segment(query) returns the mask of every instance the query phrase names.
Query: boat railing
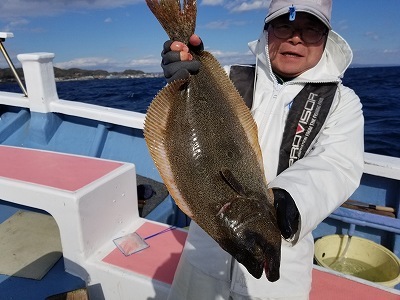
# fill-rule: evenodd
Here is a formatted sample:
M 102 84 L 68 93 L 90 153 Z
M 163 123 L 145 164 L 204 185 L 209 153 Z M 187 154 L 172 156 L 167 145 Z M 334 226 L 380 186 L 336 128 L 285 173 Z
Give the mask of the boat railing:
M 381 155 L 377 154 L 369 153 L 364 153 L 364 173 L 373 175 L 380 176 L 397 180 L 400 180 L 400 158 Z
M 13 33 L 9 32 L 0 32 L 0 50 L 2 53 L 12 72 L 16 80 L 24 94 L 27 98 L 28 95 L 24 85 L 18 75 L 15 67 L 3 44 L 4 41 L 8 38 L 10 38 L 14 36 Z
M 0 92 L 2 104 L 29 108 L 30 112 L 45 113 L 57 113 L 85 118 L 112 124 L 124 126 L 132 128 L 143 129 L 145 115 L 141 113 L 106 107 L 84 103 L 59 99 L 57 92 L 53 63 L 54 53 L 39 52 L 39 53 L 20 54 L 16 57 L 21 62 L 24 74 L 25 81 L 27 88 L 27 97 L 22 97 L 18 94 L 4 92 Z
M 393 234 L 391 249 L 396 255 L 400 256 L 400 200 L 398 194 L 398 182 L 400 179 L 400 158 L 369 153 L 365 153 L 364 158 L 364 173 L 359 187 L 350 198 L 358 201 L 362 201 L 366 204 L 392 208 L 394 212 L 392 216 L 377 213 L 377 211 L 369 210 L 369 211 L 354 209 L 346 207 L 340 207 L 331 214 L 328 218 L 349 224 L 349 228 L 346 233 L 353 236 L 356 227 L 367 227 L 382 231 L 382 235 Z M 362 228 L 357 234 L 365 235 L 366 238 L 372 239 L 379 244 L 382 238 L 380 234 L 366 234 Z M 315 237 L 325 234 L 326 227 L 315 230 Z

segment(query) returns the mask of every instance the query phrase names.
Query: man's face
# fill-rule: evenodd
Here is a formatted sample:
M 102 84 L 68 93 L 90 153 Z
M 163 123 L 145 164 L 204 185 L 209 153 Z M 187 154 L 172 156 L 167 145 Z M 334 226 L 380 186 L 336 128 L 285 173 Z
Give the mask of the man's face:
M 290 21 L 287 14 L 279 17 L 271 21 L 268 27 L 268 40 L 269 54 L 272 70 L 279 76 L 290 78 L 296 77 L 315 66 L 319 61 L 323 53 L 326 39 L 326 33 L 318 42 L 312 43 L 306 42 L 303 38 L 307 35 L 306 31 L 309 31 L 308 35 L 315 33 L 313 30 L 323 33 L 327 32 L 326 26 L 315 17 L 306 13 L 298 12 L 294 21 Z M 293 28 L 294 32 L 290 37 L 284 38 L 276 38 L 277 28 L 288 29 Z

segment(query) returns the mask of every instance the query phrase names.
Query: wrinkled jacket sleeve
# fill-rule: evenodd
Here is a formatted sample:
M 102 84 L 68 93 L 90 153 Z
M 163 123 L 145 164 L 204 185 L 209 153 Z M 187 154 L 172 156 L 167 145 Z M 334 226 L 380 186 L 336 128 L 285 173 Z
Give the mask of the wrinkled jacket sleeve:
M 364 161 L 363 157 L 364 151 L 364 121 L 361 104 L 358 96 L 349 88 L 339 85 L 336 101 L 322 131 L 308 155 L 298 161 L 279 175 L 269 184 L 269 188 L 281 188 L 286 190 L 294 199 L 300 214 L 300 220 L 299 229 L 292 241 L 294 244 L 313 230 L 351 195 L 358 186 L 362 175 Z

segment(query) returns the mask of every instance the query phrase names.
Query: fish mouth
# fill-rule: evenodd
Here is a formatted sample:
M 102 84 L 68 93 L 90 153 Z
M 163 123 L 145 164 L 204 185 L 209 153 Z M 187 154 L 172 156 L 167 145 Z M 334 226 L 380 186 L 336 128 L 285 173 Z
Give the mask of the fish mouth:
M 245 267 L 252 276 L 258 279 L 261 278 L 264 271 L 266 276 L 269 281 L 273 282 L 279 279 L 281 235 L 275 224 L 275 219 L 274 215 L 270 213 L 267 207 L 265 207 L 263 202 L 243 197 L 239 197 L 223 206 L 217 215 L 223 223 L 221 224 L 224 229 L 223 238 L 218 242 L 223 249 L 229 253 L 240 263 Z M 237 205 L 239 201 L 247 204 L 245 205 Z
M 229 240 L 222 241 L 221 246 L 235 258 L 237 262 L 241 263 L 253 277 L 260 279 L 264 273 L 269 282 L 276 282 L 280 277 L 280 249 L 266 241 L 264 237 L 257 233 L 253 232 L 248 232 L 243 234 L 243 238 L 239 239 L 235 241 Z

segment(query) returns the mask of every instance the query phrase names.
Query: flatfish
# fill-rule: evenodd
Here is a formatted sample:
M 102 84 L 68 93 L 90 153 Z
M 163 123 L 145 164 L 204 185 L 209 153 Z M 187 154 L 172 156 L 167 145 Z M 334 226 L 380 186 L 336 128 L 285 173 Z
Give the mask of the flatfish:
M 144 129 L 145 140 L 157 168 L 172 197 L 181 210 L 209 234 L 223 249 L 229 253 L 256 278 L 260 278 L 264 270 L 268 280 L 275 281 L 279 278 L 281 235 L 277 226 L 276 215 L 273 205 L 273 197 L 268 189 L 265 177 L 262 157 L 257 134 L 257 128 L 248 108 L 223 69 L 215 58 L 207 51 L 192 52 L 192 56 L 202 63 L 199 72 L 185 80 L 177 80 L 165 86 L 156 96 L 148 108 Z M 171 39 L 187 43 L 195 29 L 197 8 L 195 0 L 185 0 L 181 6 L 180 0 L 146 0 L 148 6 L 159 21 Z

